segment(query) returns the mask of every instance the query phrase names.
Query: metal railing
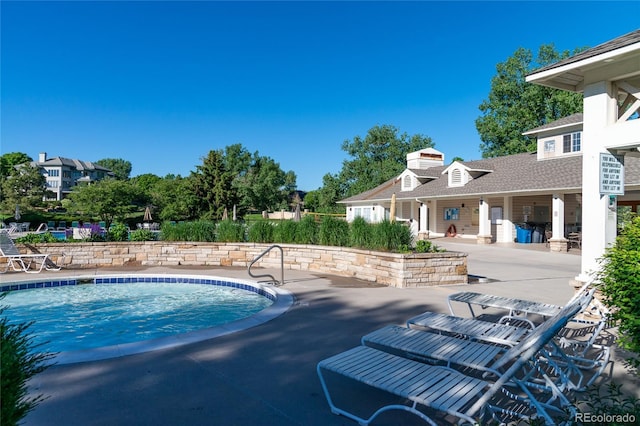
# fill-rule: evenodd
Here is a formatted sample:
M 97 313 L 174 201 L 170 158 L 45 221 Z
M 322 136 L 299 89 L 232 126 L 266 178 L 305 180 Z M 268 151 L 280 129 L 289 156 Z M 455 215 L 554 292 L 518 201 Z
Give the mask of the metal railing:
M 262 252 L 262 253 L 252 260 L 248 267 L 248 274 L 254 278 L 258 278 L 269 277 L 275 285 L 284 285 L 284 259 L 283 250 L 280 246 L 276 245 L 272 245 Z M 251 271 L 251 267 L 260 259 L 274 248 L 280 249 L 281 261 L 281 280 L 279 283 L 274 276 L 270 274 L 266 274 L 254 275 Z

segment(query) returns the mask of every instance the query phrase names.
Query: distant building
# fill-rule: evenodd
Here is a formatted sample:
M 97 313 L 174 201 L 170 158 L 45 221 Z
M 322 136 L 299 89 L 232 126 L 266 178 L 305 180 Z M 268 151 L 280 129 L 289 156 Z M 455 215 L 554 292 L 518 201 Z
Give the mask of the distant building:
M 41 174 L 45 176 L 46 180 L 47 189 L 56 195 L 50 200 L 61 200 L 72 191 L 73 187 L 81 183 L 89 183 L 98 181 L 108 177 L 114 177 L 115 175 L 111 170 L 97 164 L 91 162 L 61 157 L 47 158 L 47 153 L 39 153 L 38 161 L 30 162 L 31 166 L 38 167 Z

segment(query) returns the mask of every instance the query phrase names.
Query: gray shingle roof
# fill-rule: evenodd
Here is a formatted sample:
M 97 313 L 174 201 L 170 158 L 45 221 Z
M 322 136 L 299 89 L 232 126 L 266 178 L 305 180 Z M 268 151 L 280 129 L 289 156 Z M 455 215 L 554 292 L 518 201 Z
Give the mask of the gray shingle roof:
M 398 200 L 404 199 L 461 197 L 465 196 L 512 195 L 528 193 L 560 191 L 565 192 L 582 192 L 582 156 L 561 157 L 552 159 L 537 160 L 537 153 L 524 153 L 506 156 L 466 162 L 462 164 L 472 169 L 489 169 L 494 171 L 475 178 L 462 187 L 448 187 L 448 175 L 440 175 L 447 166 L 429 168 L 430 174 L 439 176 L 438 179 L 424 183 L 412 191 L 401 191 L 400 181 L 394 178 L 371 190 L 342 200 L 341 203 L 389 200 L 395 191 Z M 625 161 L 625 185 L 640 186 L 640 158 L 626 156 Z
M 583 122 L 583 113 L 577 113 L 545 124 L 527 131 L 522 134 L 527 135 L 538 133 L 545 130 L 549 130 L 568 126 L 573 125 L 579 124 Z
M 534 74 L 556 68 L 590 58 L 619 49 L 632 44 L 640 42 L 640 29 L 639 29 L 626 34 L 591 48 L 565 59 L 558 62 L 538 69 L 530 74 Z
M 37 161 L 30 163 L 39 167 L 56 166 L 58 167 L 63 166 L 71 167 L 81 171 L 85 170 L 88 171 L 96 170 L 94 171 L 103 171 L 109 173 L 113 171 L 100 165 L 92 162 L 66 158 L 62 157 L 55 157 L 42 162 Z

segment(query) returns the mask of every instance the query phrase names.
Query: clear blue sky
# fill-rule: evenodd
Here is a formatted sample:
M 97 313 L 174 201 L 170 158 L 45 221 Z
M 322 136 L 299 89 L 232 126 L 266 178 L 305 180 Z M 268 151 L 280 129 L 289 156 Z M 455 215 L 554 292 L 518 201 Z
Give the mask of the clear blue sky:
M 188 175 L 210 151 L 236 143 L 277 161 L 283 170 L 296 172 L 299 190 L 318 189 L 325 174 L 339 172 L 346 157 L 341 142 L 363 135 L 374 125 L 393 124 L 403 133 L 429 135 L 448 160 L 458 155 L 466 160 L 480 159 L 480 141 L 474 122 L 481 115 L 478 106 L 488 95 L 496 64 L 507 59 L 520 46 L 536 51 L 541 44 L 553 43 L 558 51 L 594 46 L 639 28 L 640 2 L 456 2 L 174 2 L 1 2 L 1 153 L 23 151 L 36 160 L 38 153 L 92 161 L 104 158 L 124 158 L 133 164 L 132 176 L 147 173 Z

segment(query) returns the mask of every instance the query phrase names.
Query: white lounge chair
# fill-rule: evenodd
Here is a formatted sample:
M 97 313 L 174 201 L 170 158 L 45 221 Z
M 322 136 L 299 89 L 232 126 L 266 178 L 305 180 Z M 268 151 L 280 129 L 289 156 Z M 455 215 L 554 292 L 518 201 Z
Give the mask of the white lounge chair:
M 5 269 L 0 272 L 7 272 L 10 268 L 15 271 L 22 271 L 28 273 L 40 273 L 43 269 L 55 271 L 60 270 L 60 267 L 54 264 L 47 254 L 22 254 L 15 245 L 13 241 L 5 230 L 0 230 L 0 258 L 6 259 Z
M 603 373 L 609 362 L 610 356 L 610 346 L 596 343 L 599 336 L 606 323 L 606 315 L 599 320 L 594 321 L 572 318 L 570 322 L 571 326 L 565 327 L 558 332 L 554 340 L 550 342 L 551 350 L 548 355 L 552 357 L 552 361 L 564 365 L 568 375 L 577 375 L 570 386 L 580 390 L 590 385 Z M 462 318 L 450 315 L 426 312 L 407 320 L 407 327 L 471 339 L 477 341 L 513 347 L 535 330 L 536 325 L 527 318 L 507 315 L 502 317 L 499 322 L 485 321 L 473 318 Z M 568 302 L 568 305 L 578 300 L 588 300 L 589 307 L 594 299 L 593 294 L 596 288 L 585 286 Z M 575 368 L 588 372 L 589 380 L 584 383 L 582 373 L 576 372 Z M 512 299 L 518 301 L 511 306 L 520 306 L 524 305 L 520 300 Z M 562 307 L 557 307 L 557 312 L 561 311 Z M 535 308 L 531 308 L 529 313 L 533 313 Z M 531 306 L 535 306 L 536 302 L 532 302 Z M 583 311 L 587 308 L 585 304 Z
M 467 304 L 472 317 L 476 319 L 476 314 L 473 308 L 474 305 L 481 306 L 483 309 L 489 307 L 506 310 L 509 316 L 521 315 L 525 317 L 529 314 L 536 314 L 546 318 L 555 315 L 561 310 L 560 306 L 538 302 L 479 293 L 473 292 L 460 292 L 448 296 L 447 301 L 451 315 L 456 315 L 451 302 L 459 302 Z
M 555 416 L 575 416 L 575 409 L 563 393 L 538 365 L 538 355 L 557 333 L 581 308 L 580 303 L 572 303 L 563 308 L 559 313 L 534 330 L 525 340 L 507 351 L 490 368 L 494 374 L 493 381 L 471 377 L 447 367 L 429 365 L 368 347 L 360 346 L 322 361 L 316 367 L 327 400 L 333 413 L 344 415 L 364 425 L 368 424 L 383 412 L 394 409 L 409 411 L 432 425 L 437 424 L 426 409 L 440 411 L 442 416 L 451 415 L 465 422 L 476 424 L 480 420 L 488 420 L 489 415 L 500 422 L 515 418 L 526 419 L 535 416 L 550 424 L 556 424 Z M 330 372 L 409 400 L 409 406 L 397 403 L 383 404 L 367 418 L 337 406 L 332 398 L 327 382 L 326 372 Z M 532 386 L 532 374 L 538 375 L 544 380 L 545 386 Z
M 362 339 L 363 345 L 408 358 L 432 364 L 442 365 L 459 370 L 466 374 L 470 374 L 469 369 L 478 371 L 477 377 L 488 373 L 498 377 L 501 373 L 495 369 L 496 362 L 504 356 L 510 357 L 509 349 L 495 345 L 407 328 L 395 325 L 390 325 L 366 335 Z M 536 387 L 540 386 L 545 387 L 546 376 L 553 378 L 559 390 L 582 390 L 584 376 L 580 370 L 568 359 L 561 363 L 544 348 L 536 355 L 540 358 L 538 364 L 547 373 L 543 378 L 534 373 L 531 378 L 531 386 Z
M 407 328 L 416 328 L 439 333 L 445 333 L 453 335 L 461 335 L 471 339 L 496 344 L 510 347 L 515 345 L 528 335 L 535 327 L 528 322 L 523 322 L 521 326 L 469 318 L 456 317 L 451 315 L 432 312 L 428 311 L 407 320 Z

